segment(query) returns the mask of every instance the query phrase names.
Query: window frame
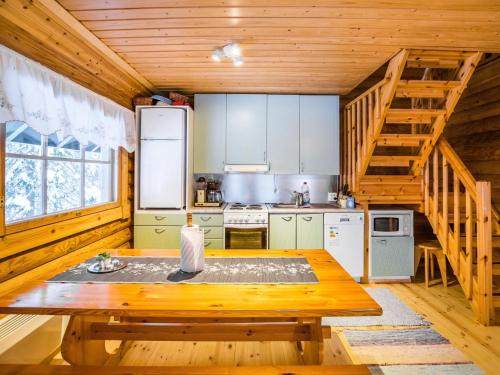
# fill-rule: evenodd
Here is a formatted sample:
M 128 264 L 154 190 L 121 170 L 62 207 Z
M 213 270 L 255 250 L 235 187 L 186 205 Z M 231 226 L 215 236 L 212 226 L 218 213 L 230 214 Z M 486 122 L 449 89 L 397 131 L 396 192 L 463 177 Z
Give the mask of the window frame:
M 55 223 L 122 207 L 122 218 L 128 218 L 130 215 L 128 208 L 128 198 L 127 194 L 128 188 L 128 152 L 121 147 L 116 152 L 112 152 L 115 160 L 111 160 L 111 172 L 114 176 L 112 185 L 117 185 L 109 188 L 113 190 L 113 201 L 75 209 L 47 214 L 10 223 L 6 223 L 5 210 L 5 184 L 6 160 L 7 156 L 6 149 L 6 127 L 3 122 L 0 126 L 0 237 L 7 235 L 24 231 Z M 76 159 L 57 157 L 47 157 L 44 150 L 43 156 L 25 156 L 29 158 L 43 160 L 71 161 L 80 163 L 84 169 L 85 150 L 81 150 L 81 154 L 80 158 Z M 98 163 L 98 161 L 92 160 L 86 160 L 90 163 Z M 84 202 L 84 193 L 82 190 L 82 201 Z M 82 175 L 82 185 L 84 180 Z M 103 164 L 109 162 L 100 162 Z M 48 163 L 44 163 L 46 167 Z

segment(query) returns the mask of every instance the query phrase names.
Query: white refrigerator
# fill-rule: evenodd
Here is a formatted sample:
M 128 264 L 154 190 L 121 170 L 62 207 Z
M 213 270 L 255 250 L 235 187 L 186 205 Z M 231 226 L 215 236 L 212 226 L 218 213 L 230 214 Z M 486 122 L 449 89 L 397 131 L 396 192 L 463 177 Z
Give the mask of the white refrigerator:
M 140 138 L 139 163 L 139 209 L 181 209 L 185 207 L 186 155 L 186 120 L 187 116 L 185 108 L 167 107 L 159 107 L 155 108 L 142 108 L 140 114 L 140 123 L 139 134 Z

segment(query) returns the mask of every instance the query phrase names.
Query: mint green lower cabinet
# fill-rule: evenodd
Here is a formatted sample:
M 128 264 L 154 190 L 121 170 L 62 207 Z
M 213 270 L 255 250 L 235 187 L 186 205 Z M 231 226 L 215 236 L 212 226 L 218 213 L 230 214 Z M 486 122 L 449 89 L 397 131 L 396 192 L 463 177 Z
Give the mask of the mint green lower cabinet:
M 180 249 L 180 240 L 181 226 L 134 226 L 134 247 L 141 249 Z
M 213 239 L 205 238 L 204 245 L 206 250 L 207 249 L 224 249 L 224 246 L 223 239 Z
M 269 235 L 269 249 L 296 249 L 296 214 L 270 214 Z
M 323 249 L 323 214 L 298 214 L 297 217 L 297 236 L 296 234 L 297 242 L 297 249 Z

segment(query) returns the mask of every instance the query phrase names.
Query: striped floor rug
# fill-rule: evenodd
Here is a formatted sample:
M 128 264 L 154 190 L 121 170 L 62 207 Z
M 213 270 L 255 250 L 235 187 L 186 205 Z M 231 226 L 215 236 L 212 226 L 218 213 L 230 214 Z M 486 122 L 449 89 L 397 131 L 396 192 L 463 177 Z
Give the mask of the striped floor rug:
M 379 321 L 373 320 L 366 325 L 354 324 L 349 321 L 349 326 L 341 327 L 335 325 L 334 329 L 343 339 L 354 363 L 369 365 L 373 375 L 391 375 L 402 374 L 407 375 L 428 374 L 449 375 L 453 374 L 460 375 L 478 375 L 484 373 L 476 366 L 459 350 L 430 326 L 417 320 L 415 326 L 406 325 L 408 319 L 395 319 L 391 322 L 400 321 L 404 325 L 381 326 L 380 321 L 387 322 L 383 317 Z M 378 296 L 392 294 L 391 298 L 384 298 L 384 314 L 394 315 L 392 310 L 405 311 L 401 308 L 401 304 L 408 308 L 402 301 L 387 288 L 366 288 L 370 289 L 382 289 L 383 291 L 372 293 Z

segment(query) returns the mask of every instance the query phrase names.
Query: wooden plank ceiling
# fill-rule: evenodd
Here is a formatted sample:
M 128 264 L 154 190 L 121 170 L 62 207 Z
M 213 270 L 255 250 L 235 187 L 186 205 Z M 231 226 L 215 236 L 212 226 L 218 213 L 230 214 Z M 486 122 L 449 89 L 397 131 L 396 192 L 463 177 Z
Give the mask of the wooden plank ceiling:
M 370 0 L 103 0 L 58 0 L 62 6 L 157 88 L 179 90 L 185 92 L 247 92 L 328 93 L 347 94 L 401 48 L 449 49 L 500 52 L 500 0 L 386 0 L 382 1 Z M 244 65 L 236 68 L 229 62 L 213 62 L 210 57 L 213 49 L 230 42 L 238 42 L 242 45 Z

